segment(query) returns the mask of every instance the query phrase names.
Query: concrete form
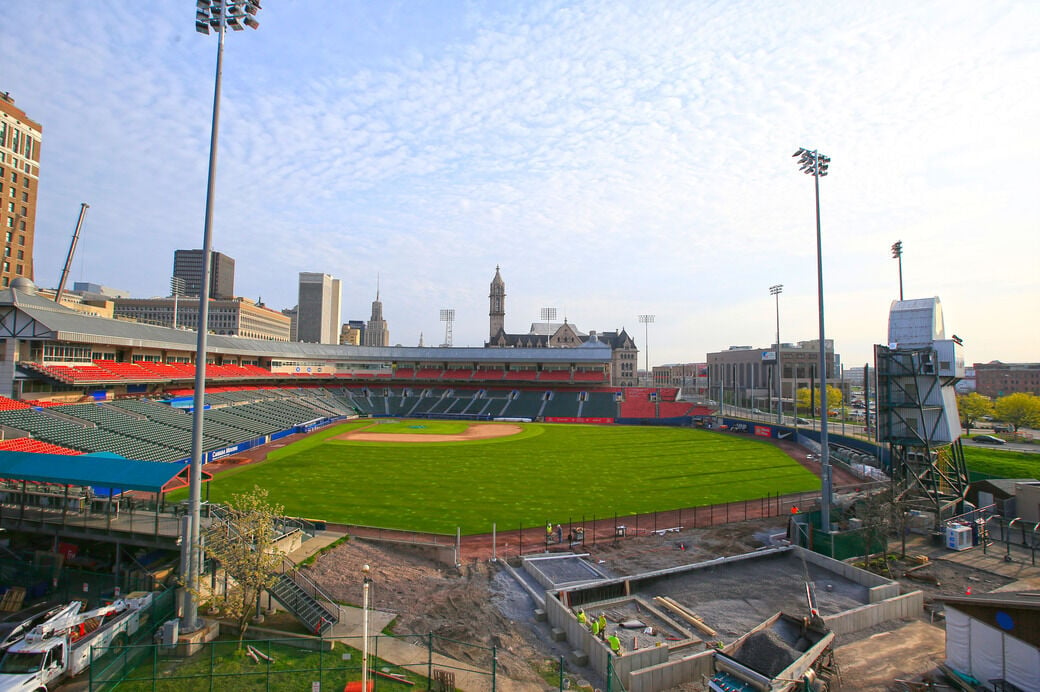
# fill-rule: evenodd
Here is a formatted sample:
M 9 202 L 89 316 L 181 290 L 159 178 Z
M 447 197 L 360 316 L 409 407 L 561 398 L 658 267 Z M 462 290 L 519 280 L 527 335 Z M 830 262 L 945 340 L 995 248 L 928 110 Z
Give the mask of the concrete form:
M 827 627 L 836 634 L 852 633 L 892 619 L 919 615 L 923 608 L 923 594 L 919 591 L 900 595 L 900 584 L 793 545 L 620 578 L 602 580 L 546 592 L 545 609 L 549 623 L 570 645 L 576 657 L 587 657 L 590 667 L 605 677 L 609 665 L 630 692 L 657 692 L 713 673 L 712 653 L 715 643 L 730 643 L 779 611 L 792 614 L 807 613 L 804 584 L 806 572 L 815 588 L 818 607 Z M 624 654 L 614 657 L 607 646 L 576 620 L 574 614 L 580 606 L 589 614 L 608 613 L 608 630 L 618 632 Z M 659 594 L 671 597 L 717 633 L 717 638 L 653 601 Z M 618 623 L 636 619 L 654 631 L 653 635 L 638 627 L 623 628 Z

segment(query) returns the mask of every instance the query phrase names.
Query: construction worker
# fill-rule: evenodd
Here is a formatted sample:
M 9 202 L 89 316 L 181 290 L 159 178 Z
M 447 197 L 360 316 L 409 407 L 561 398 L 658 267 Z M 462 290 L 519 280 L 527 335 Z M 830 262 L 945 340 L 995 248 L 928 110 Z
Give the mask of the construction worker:
M 592 636 L 598 638 L 600 634 L 600 629 L 598 620 L 592 619 L 590 624 Z
M 546 526 L 546 542 L 549 543 L 551 542 L 552 533 L 553 531 L 553 527 L 550 521 L 547 521 Z
M 606 640 L 612 652 L 616 655 L 621 655 L 621 644 L 616 632 L 616 631 L 607 636 Z
M 606 637 L 607 633 L 607 620 L 604 613 L 601 612 L 598 618 L 598 623 L 600 632 L 603 637 Z
M 556 532 L 556 543 L 562 543 L 562 526 L 558 523 L 555 530 Z
M 583 609 L 579 609 L 577 616 L 577 620 L 582 626 L 586 626 L 587 622 L 587 618 Z

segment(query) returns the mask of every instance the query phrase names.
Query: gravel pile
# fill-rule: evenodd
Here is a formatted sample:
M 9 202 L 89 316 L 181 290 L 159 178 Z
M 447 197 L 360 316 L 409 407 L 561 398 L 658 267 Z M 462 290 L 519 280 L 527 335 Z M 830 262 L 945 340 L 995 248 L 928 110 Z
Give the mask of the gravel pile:
M 775 677 L 801 656 L 801 652 L 795 649 L 772 630 L 763 630 L 748 637 L 740 648 L 730 656 L 738 662 L 770 678 Z

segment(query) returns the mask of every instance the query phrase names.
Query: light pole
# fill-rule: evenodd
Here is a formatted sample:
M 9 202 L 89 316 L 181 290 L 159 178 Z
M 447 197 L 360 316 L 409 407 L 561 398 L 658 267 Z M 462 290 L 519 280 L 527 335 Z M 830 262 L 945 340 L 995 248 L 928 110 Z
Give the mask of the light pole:
M 814 150 L 801 148 L 792 155 L 799 158 L 800 171 L 814 177 L 815 190 L 818 291 L 819 346 L 819 375 L 821 418 L 820 434 L 822 495 L 821 500 L 821 529 L 826 533 L 830 532 L 830 514 L 832 486 L 828 433 L 827 375 L 822 256 L 822 236 L 821 232 L 819 179 L 827 174 L 830 158 Z
M 177 328 L 178 316 L 178 302 L 179 296 L 184 295 L 185 287 L 185 280 L 181 277 L 173 276 L 170 280 L 170 288 L 174 303 L 173 315 L 171 327 L 175 329 Z
M 638 316 L 639 323 L 644 324 L 645 330 L 645 338 L 644 342 L 646 354 L 646 369 L 649 386 L 653 386 L 653 380 L 650 369 L 649 362 L 648 328 L 650 324 L 653 324 L 655 320 L 655 315 L 651 314 L 643 314 Z
M 202 559 L 200 540 L 200 511 L 201 499 L 205 381 L 207 355 L 208 305 L 210 294 L 212 227 L 213 222 L 223 53 L 225 35 L 227 26 L 239 32 L 246 26 L 255 29 L 259 26 L 255 16 L 260 8 L 259 0 L 197 0 L 196 31 L 208 35 L 211 28 L 217 31 L 218 39 L 211 130 L 203 245 L 203 261 L 197 324 L 197 345 L 196 349 L 190 474 L 189 481 L 189 535 L 187 540 L 182 540 L 182 550 L 187 553 L 187 573 L 184 577 L 185 587 L 185 598 L 180 630 L 188 633 L 196 631 L 201 625 L 197 617 L 197 588 Z
M 362 690 L 367 692 L 368 688 L 368 656 L 369 646 L 368 642 L 369 624 L 368 610 L 369 594 L 371 580 L 369 576 L 370 568 L 366 563 L 362 568 L 363 578 L 363 646 L 362 677 Z
M 783 421 L 782 392 L 782 376 L 781 357 L 780 334 L 779 309 L 779 295 L 783 290 L 783 284 L 777 284 L 769 288 L 770 294 L 774 296 L 776 301 L 776 352 L 775 365 L 776 375 L 777 413 L 777 424 L 781 425 Z
M 899 275 L 899 291 L 900 301 L 903 301 L 903 288 L 902 265 L 902 241 L 898 241 L 892 245 L 891 249 L 892 253 L 892 257 L 898 261 Z

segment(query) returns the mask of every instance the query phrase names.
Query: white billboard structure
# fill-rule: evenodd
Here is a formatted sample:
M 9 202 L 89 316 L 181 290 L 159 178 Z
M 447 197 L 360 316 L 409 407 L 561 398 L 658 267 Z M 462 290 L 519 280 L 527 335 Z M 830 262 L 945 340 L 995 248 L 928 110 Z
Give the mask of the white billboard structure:
M 892 478 L 896 488 L 896 498 L 907 508 L 933 513 L 937 530 L 944 519 L 962 512 L 968 483 L 967 473 L 960 441 L 961 431 L 954 386 L 964 375 L 963 357 L 960 353 L 961 340 L 955 336 L 946 339 L 940 299 L 934 298 L 893 301 L 889 318 L 888 346 L 875 346 L 875 360 L 878 383 L 878 441 L 889 445 Z

